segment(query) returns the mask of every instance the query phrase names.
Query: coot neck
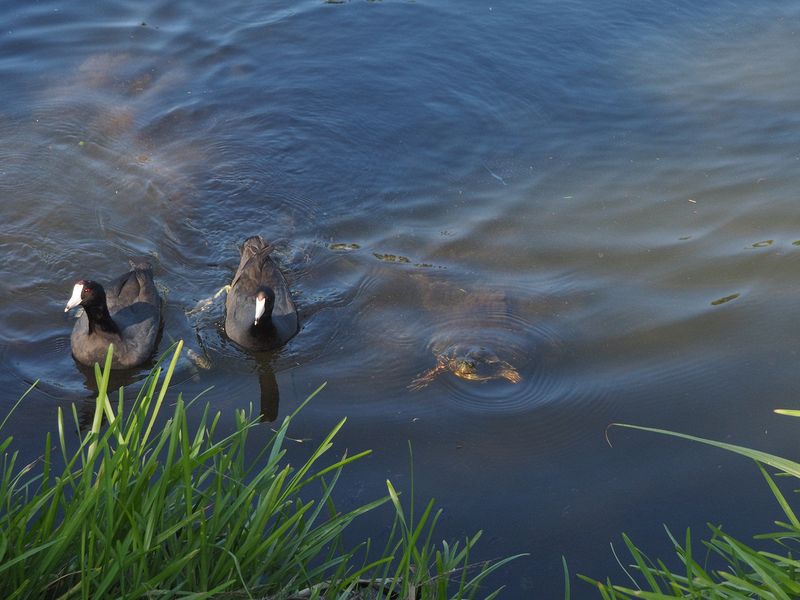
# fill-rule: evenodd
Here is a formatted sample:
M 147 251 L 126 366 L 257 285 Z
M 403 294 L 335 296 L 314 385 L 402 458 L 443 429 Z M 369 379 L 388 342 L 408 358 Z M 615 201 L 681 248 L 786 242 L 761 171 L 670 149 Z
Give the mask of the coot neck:
M 276 330 L 271 318 L 271 314 L 268 315 L 265 311 L 265 313 L 259 320 L 258 324 L 251 325 L 253 332 L 260 336 L 268 336 L 274 334 Z
M 121 333 L 118 326 L 111 317 L 106 304 L 104 303 L 99 305 L 95 304 L 84 306 L 88 321 L 88 330 L 90 335 L 97 330 L 101 331 L 105 333 L 115 334 L 121 337 Z

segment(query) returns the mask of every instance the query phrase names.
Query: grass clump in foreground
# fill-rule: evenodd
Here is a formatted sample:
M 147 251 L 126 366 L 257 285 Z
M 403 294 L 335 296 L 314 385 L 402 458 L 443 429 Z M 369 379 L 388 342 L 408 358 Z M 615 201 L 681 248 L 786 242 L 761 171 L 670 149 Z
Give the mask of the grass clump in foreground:
M 656 600 L 672 598 L 789 600 L 800 597 L 800 560 L 796 556 L 800 550 L 800 518 L 765 467 L 774 468 L 779 476 L 800 479 L 800 463 L 748 448 L 664 430 L 628 425 L 619 426 L 668 435 L 703 443 L 739 454 L 754 460 L 786 517 L 786 521 L 776 521 L 779 530 L 756 536 L 764 549 L 757 549 L 724 532 L 721 527 L 710 525 L 711 538 L 703 541 L 700 551 L 693 545 L 691 533 L 687 528 L 684 540 L 677 539 L 667 529 L 667 533 L 682 567 L 679 571 L 672 571 L 662 560 L 652 561 L 624 534 L 623 539 L 633 560 L 629 570 L 623 567 L 632 584 L 613 584 L 608 578 L 604 583 L 581 575 L 580 578 L 595 585 L 605 600 L 622 600 L 637 599 Z M 800 411 L 776 409 L 776 413 L 798 417 Z
M 114 406 L 107 395 L 111 350 L 103 369 L 95 367 L 99 393 L 91 429 L 82 435 L 78 450 L 68 450 L 67 429 L 61 409 L 58 414 L 58 440 L 47 436 L 41 461 L 19 468 L 10 436 L 0 441 L 3 460 L 0 487 L 0 597 L 5 598 L 273 598 L 277 599 L 354 598 L 475 598 L 485 577 L 513 558 L 471 566 L 469 556 L 481 533 L 460 543 L 434 545 L 431 538 L 439 515 L 429 503 L 418 520 L 406 514 L 390 482 L 387 496 L 343 514 L 335 509 L 331 494 L 344 466 L 369 452 L 323 461 L 344 418 L 302 465 L 293 467 L 285 462 L 283 445 L 292 416 L 287 417 L 255 461 L 247 463 L 244 451 L 248 433 L 258 422 L 237 412 L 236 430 L 227 435 L 216 435 L 219 413 L 211 415 L 207 405 L 197 426 L 190 430 L 184 401 L 179 394 L 168 419 L 160 418 L 182 344 L 178 343 L 166 369 L 158 362 L 129 408 L 120 390 Z M 369 540 L 353 548 L 343 548 L 342 533 L 353 520 L 388 501 L 395 507 L 395 520 L 388 541 L 376 558 Z M 310 483 L 320 487 L 314 500 L 308 500 Z M 484 596 L 494 599 L 499 590 Z

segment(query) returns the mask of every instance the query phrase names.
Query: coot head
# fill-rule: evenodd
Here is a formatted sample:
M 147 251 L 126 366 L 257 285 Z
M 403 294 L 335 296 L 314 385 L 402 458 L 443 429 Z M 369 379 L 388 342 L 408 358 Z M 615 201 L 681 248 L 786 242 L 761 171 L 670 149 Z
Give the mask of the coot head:
M 80 305 L 85 308 L 91 306 L 104 306 L 106 303 L 106 295 L 104 289 L 99 283 L 89 280 L 81 280 L 75 283 L 71 296 L 65 307 L 64 313 Z

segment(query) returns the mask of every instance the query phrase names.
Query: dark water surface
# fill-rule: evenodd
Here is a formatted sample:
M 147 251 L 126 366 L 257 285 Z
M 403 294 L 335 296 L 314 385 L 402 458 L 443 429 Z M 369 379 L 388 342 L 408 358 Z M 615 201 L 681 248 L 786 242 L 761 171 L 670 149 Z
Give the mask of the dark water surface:
M 416 492 L 444 507 L 440 538 L 486 531 L 475 560 L 531 552 L 502 573 L 507 598 L 561 597 L 563 554 L 573 572 L 625 580 L 609 548 L 624 530 L 655 555 L 668 553 L 662 523 L 678 531 L 713 521 L 742 536 L 769 529 L 779 512 L 752 463 L 716 451 L 655 436 L 612 430 L 613 448 L 603 438 L 609 423 L 620 421 L 670 428 L 796 456 L 796 426 L 770 411 L 799 405 L 797 276 L 800 271 L 800 35 L 800 9 L 793 3 L 584 1 L 269 3 L 247 2 L 1 2 L 0 6 L 0 407 L 4 412 L 34 379 L 42 381 L 8 424 L 25 456 L 35 457 L 59 407 L 87 403 L 92 391 L 68 352 L 72 320 L 62 313 L 75 278 L 108 280 L 124 271 L 128 256 L 148 255 L 167 303 L 162 349 L 181 338 L 199 360 L 183 360 L 176 378 L 188 398 L 213 385 L 207 397 L 232 425 L 234 409 L 259 403 L 260 389 L 273 390 L 264 411 L 288 414 L 323 381 L 328 387 L 303 411 L 293 435 L 318 442 L 340 417 L 349 417 L 337 447 L 375 450 L 370 458 L 351 468 L 340 491 L 344 506 L 384 494 L 386 479 L 409 491 L 408 440 L 413 444 Z M 282 351 L 258 361 L 229 343 L 222 332 L 224 299 L 199 305 L 230 279 L 238 262 L 237 244 L 254 232 L 273 240 L 301 313 L 302 331 Z M 407 386 L 436 362 L 434 350 L 459 342 L 485 346 L 518 369 L 523 381 L 468 382 L 443 372 L 419 392 Z M 380 535 L 383 517 L 359 524 L 356 535 Z M 573 598 L 596 597 L 589 586 L 575 583 Z

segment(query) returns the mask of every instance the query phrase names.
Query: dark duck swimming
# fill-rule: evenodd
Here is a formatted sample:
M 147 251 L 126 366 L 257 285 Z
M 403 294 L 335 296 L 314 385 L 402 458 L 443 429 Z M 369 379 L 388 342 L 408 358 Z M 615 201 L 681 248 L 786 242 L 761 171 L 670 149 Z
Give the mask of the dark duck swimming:
M 80 305 L 85 310 L 75 324 L 71 336 L 71 348 L 73 357 L 80 363 L 91 367 L 95 363 L 104 363 L 109 345 L 114 344 L 111 369 L 125 369 L 139 366 L 147 361 L 155 351 L 161 327 L 161 299 L 155 286 L 151 264 L 144 261 L 130 261 L 131 270 L 110 283 L 107 289 L 95 281 L 83 279 L 74 284 L 72 294 L 64 310 L 68 311 Z
M 284 276 L 270 256 L 273 247 L 257 235 L 246 239 L 240 249 L 241 256 L 239 266 L 229 288 L 226 303 L 225 332 L 230 339 L 248 350 L 263 351 L 281 347 L 291 339 L 299 330 L 297 311 Z

